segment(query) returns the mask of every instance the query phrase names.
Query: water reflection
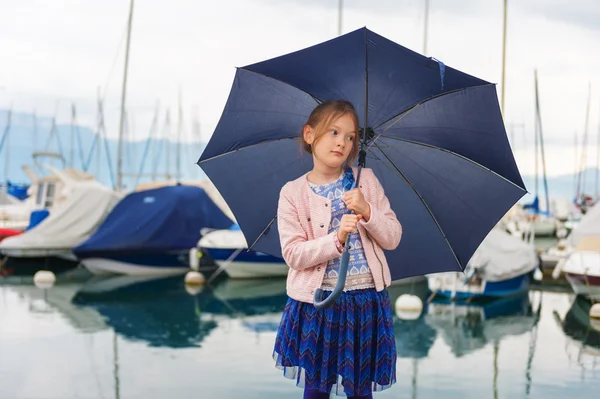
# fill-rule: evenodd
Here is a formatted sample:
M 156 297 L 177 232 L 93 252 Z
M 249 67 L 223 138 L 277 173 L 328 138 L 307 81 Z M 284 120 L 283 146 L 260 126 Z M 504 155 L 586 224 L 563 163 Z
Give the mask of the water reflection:
M 219 320 L 232 318 L 239 319 L 246 329 L 257 332 L 276 331 L 287 298 L 284 280 L 224 280 L 214 287 L 199 288 L 195 291 L 186 287 L 181 276 L 163 278 L 126 276 L 115 276 L 106 278 L 94 278 L 85 283 L 73 298 L 73 303 L 82 307 L 91 307 L 105 318 L 106 322 L 118 334 L 129 339 L 146 341 L 150 346 L 180 348 L 199 346 L 202 341 L 218 324 Z
M 218 301 L 213 302 L 207 311 L 212 313 L 225 315 L 239 319 L 245 329 L 256 333 L 277 331 L 281 318 L 282 312 L 288 298 L 286 292 L 285 279 L 276 278 L 274 279 L 260 279 L 240 280 L 228 279 L 223 281 L 212 290 L 212 294 Z
M 529 294 L 525 293 L 521 295 L 512 297 L 499 299 L 488 303 L 451 303 L 434 300 L 428 307 L 428 312 L 426 318 L 428 324 L 439 331 L 445 343 L 451 350 L 455 357 L 461 357 L 484 347 L 489 343 L 496 343 L 509 336 L 521 335 L 532 330 L 539 319 L 539 308 L 534 312 L 530 303 Z
M 569 361 L 575 363 L 581 367 L 583 372 L 587 368 L 595 369 L 600 367 L 600 320 L 589 319 L 589 311 L 592 304 L 588 298 L 578 295 L 573 298 L 570 307 L 562 320 L 555 310 L 554 315 L 566 337 L 565 348 Z
M 107 324 L 113 328 L 116 333 L 131 340 L 144 340 L 149 346 L 158 347 L 182 348 L 197 346 L 218 325 L 215 321 L 202 317 L 202 309 L 211 298 L 203 295 L 190 295 L 185 289 L 181 276 L 155 279 L 144 277 L 136 278 L 132 276 L 116 276 L 105 278 L 95 278 L 85 283 L 73 298 L 73 303 L 83 307 L 91 307 L 104 317 Z
M 37 389 L 46 390 L 56 397 L 64 397 L 49 384 L 39 385 L 42 380 L 79 380 L 81 391 L 94 391 L 97 378 L 115 391 L 95 397 L 166 397 L 162 387 L 168 387 L 171 397 L 191 397 L 198 394 L 208 397 L 239 397 L 256 394 L 277 397 L 297 397 L 298 391 L 274 372 L 270 355 L 274 338 L 287 298 L 284 279 L 254 280 L 223 280 L 214 286 L 207 286 L 197 291 L 186 289 L 182 276 L 167 278 L 130 277 L 90 278 L 74 281 L 61 279 L 49 290 L 38 289 L 28 280 L 3 279 L 0 283 L 0 320 L 4 315 L 13 327 L 4 329 L 5 336 L 19 338 L 0 341 L 0 352 L 8 367 L 0 368 L 5 375 L 16 370 L 27 370 L 27 376 L 36 376 L 36 385 L 26 382 L 0 388 L 0 397 L 18 397 L 17 393 L 31 386 L 32 398 Z M 536 292 L 486 303 L 450 303 L 436 300 L 427 304 L 429 294 L 426 281 L 388 287 L 392 306 L 402 294 L 410 293 L 421 298 L 425 304 L 422 314 L 410 321 L 394 315 L 398 365 L 398 388 L 382 393 L 380 397 L 505 397 L 550 397 L 587 396 L 597 388 L 598 373 L 591 375 L 593 366 L 600 370 L 600 327 L 588 318 L 590 302 L 582 297 L 572 297 L 559 293 Z M 153 377 L 142 382 L 139 377 L 139 364 L 153 365 L 144 371 Z M 97 376 L 91 372 L 82 377 L 81 370 L 93 363 Z M 571 382 L 577 382 L 584 374 L 587 385 L 574 389 Z M 227 385 L 232 375 L 239 379 L 240 384 Z M 544 307 L 543 323 L 539 322 L 542 299 Z M 35 362 L 27 355 L 35 352 Z M 53 369 L 57 361 L 63 365 Z
M 34 285 L 31 277 L 23 278 L 12 276 L 2 278 L 1 283 L 3 290 L 17 294 L 17 297 L 27 303 L 27 306 L 30 313 L 37 316 L 49 315 L 59 313 L 67 322 L 78 330 L 83 332 L 90 333 L 105 330 L 107 326 L 104 320 L 98 313 L 91 309 L 81 308 L 71 301 L 81 287 L 80 276 L 72 276 L 67 280 L 58 280 L 56 285 L 48 289 L 40 289 Z
M 427 312 L 427 304 L 426 300 L 429 293 L 426 280 L 413 283 L 402 285 L 396 285 L 388 288 L 391 304 L 393 309 L 397 298 L 404 294 L 410 294 L 418 296 L 425 304 L 423 311 L 419 317 L 413 320 L 404 320 L 396 316 L 394 318 L 394 330 L 397 353 L 398 358 L 408 358 L 419 359 L 427 357 L 430 349 L 434 342 L 437 336 L 437 331 L 426 322 L 425 316 Z

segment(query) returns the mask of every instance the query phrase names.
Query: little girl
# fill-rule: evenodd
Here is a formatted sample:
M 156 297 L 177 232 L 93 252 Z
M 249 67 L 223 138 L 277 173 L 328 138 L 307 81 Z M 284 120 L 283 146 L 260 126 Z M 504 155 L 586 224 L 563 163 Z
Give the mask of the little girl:
M 400 242 L 402 229 L 379 181 L 371 170 L 364 168 L 361 173 L 360 187 L 353 187 L 357 170 L 349 167 L 358 154 L 358 117 L 352 104 L 344 100 L 323 102 L 314 109 L 302 130 L 302 143 L 304 150 L 313 156 L 314 166 L 310 172 L 284 185 L 280 193 L 277 218 L 283 257 L 290 268 L 287 280 L 287 292 L 289 299 L 285 307 L 277 335 L 273 354 L 277 367 L 283 370 L 284 376 L 296 380 L 296 385 L 304 388 L 304 399 L 328 398 L 331 392 L 351 398 L 372 398 L 372 392 L 386 389 L 396 382 L 395 374 L 396 352 L 390 302 L 386 288 L 392 282 L 383 249 L 394 250 Z M 350 258 L 345 289 L 334 305 L 319 311 L 313 305 L 314 290 L 323 288 L 326 298 L 336 285 L 342 252 L 347 240 L 349 245 Z

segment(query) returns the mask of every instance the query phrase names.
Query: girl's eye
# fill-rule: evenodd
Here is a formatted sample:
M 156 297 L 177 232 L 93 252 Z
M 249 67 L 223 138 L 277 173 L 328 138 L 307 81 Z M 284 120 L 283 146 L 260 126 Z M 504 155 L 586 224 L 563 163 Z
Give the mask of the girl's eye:
M 353 140 L 354 142 L 354 136 L 348 136 L 348 140 L 352 142 Z
M 330 134 L 334 135 L 334 136 L 338 134 L 337 130 L 333 129 L 331 131 L 330 129 Z

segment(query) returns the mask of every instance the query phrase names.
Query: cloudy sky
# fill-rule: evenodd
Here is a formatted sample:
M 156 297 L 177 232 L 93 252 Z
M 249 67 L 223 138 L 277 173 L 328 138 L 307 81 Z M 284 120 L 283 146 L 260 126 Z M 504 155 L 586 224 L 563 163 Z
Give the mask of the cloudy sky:
M 338 0 L 137 0 L 134 11 L 127 102 L 136 138 L 146 136 L 157 101 L 163 114 L 168 107 L 175 116 L 180 88 L 186 127 L 189 135 L 192 116 L 198 116 L 204 140 L 208 138 L 220 117 L 237 66 L 242 66 L 303 48 L 336 37 L 338 30 Z M 1 0 L 0 7 L 0 107 L 47 116 L 55 116 L 63 123 L 69 123 L 71 102 L 76 104 L 80 123 L 93 127 L 95 122 L 96 96 L 99 86 L 105 101 L 106 122 L 111 136 L 117 135 L 126 28 L 129 5 L 128 0 Z M 534 68 L 538 70 L 540 98 L 549 175 L 571 173 L 575 166 L 574 138 L 577 131 L 580 143 L 584 128 L 589 83 L 592 91 L 589 124 L 588 165 L 595 166 L 600 114 L 600 1 L 594 0 L 509 0 L 505 105 L 505 121 L 522 174 L 533 174 Z M 436 57 L 446 64 L 497 84 L 499 94 L 501 79 L 503 0 L 430 0 L 427 55 Z M 343 0 L 342 32 L 348 32 L 364 26 L 415 51 L 423 52 L 424 0 Z

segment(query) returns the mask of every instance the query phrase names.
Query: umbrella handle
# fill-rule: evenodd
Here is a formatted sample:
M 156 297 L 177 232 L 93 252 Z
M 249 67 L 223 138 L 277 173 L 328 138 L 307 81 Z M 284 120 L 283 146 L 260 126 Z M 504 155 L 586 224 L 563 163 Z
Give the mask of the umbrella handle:
M 350 256 L 349 251 L 344 250 L 341 257 L 341 261 L 338 278 L 335 288 L 329 296 L 323 300 L 321 300 L 324 291 L 320 288 L 316 289 L 314 295 L 314 306 L 320 310 L 329 307 L 335 303 L 342 293 L 345 286 L 347 270 Z
M 337 282 L 335 287 L 331 294 L 326 299 L 321 300 L 324 291 L 320 288 L 315 290 L 313 301 L 315 307 L 319 310 L 329 307 L 335 303 L 342 293 L 345 287 L 349 258 L 349 236 L 345 243 L 345 247 L 341 257 L 341 259 Z M 360 177 L 361 179 L 362 164 L 359 163 L 359 166 L 356 179 L 352 187 L 353 188 L 359 187 Z M 360 155 L 362 159 L 366 156 L 366 152 L 364 148 L 367 144 L 363 143 Z M 354 214 L 354 211 L 350 212 Z M 364 164 L 364 159 L 362 161 Z

